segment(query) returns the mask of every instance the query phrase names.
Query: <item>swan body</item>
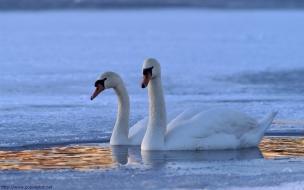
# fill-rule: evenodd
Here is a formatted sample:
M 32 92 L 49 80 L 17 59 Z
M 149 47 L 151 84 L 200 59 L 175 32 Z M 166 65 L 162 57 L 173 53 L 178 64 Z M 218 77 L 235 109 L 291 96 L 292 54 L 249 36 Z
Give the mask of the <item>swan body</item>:
M 128 145 L 141 145 L 143 138 L 146 132 L 149 121 L 149 116 L 146 117 L 139 121 L 130 128 L 128 137 L 129 141 Z M 168 116 L 167 121 L 170 122 L 181 113 L 183 112 L 182 110 L 178 110 L 178 111 L 171 112 L 166 116 Z
M 129 96 L 127 90 L 123 81 L 121 77 L 117 73 L 111 72 L 106 72 L 100 75 L 95 83 L 96 90 L 91 97 L 91 101 L 101 92 L 106 89 L 113 88 L 117 96 L 118 102 L 118 110 L 116 122 L 111 136 L 110 143 L 112 145 L 141 145 L 144 136 L 149 122 L 149 117 L 145 117 L 145 118 L 139 121 L 133 126 L 129 129 L 130 104 Z M 172 120 L 182 112 L 182 110 L 172 112 L 168 114 L 168 121 Z
M 161 67 L 157 60 L 151 58 L 144 61 L 143 66 L 143 79 L 141 85 L 143 88 L 148 86 L 149 103 L 149 120 L 148 127 L 141 145 L 141 150 L 202 150 L 225 149 L 233 149 L 253 147 L 257 147 L 266 130 L 278 112 L 272 112 L 260 120 L 256 120 L 247 114 L 230 108 L 204 109 L 190 109 L 183 112 L 175 118 L 167 125 L 167 121 L 165 101 L 162 89 L 161 74 Z

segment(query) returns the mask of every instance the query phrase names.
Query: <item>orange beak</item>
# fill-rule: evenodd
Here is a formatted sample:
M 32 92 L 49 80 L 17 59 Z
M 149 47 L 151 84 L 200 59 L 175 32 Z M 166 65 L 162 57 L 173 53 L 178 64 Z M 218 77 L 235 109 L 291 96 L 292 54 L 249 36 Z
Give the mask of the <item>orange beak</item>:
M 101 84 L 97 84 L 99 85 L 97 86 L 95 91 L 91 97 L 91 101 L 92 100 L 96 97 L 97 97 L 99 93 L 103 91 L 105 89 Z
M 143 88 L 147 87 L 148 84 L 151 78 L 151 75 L 149 71 L 147 75 L 143 75 L 143 78 L 141 83 L 141 87 Z

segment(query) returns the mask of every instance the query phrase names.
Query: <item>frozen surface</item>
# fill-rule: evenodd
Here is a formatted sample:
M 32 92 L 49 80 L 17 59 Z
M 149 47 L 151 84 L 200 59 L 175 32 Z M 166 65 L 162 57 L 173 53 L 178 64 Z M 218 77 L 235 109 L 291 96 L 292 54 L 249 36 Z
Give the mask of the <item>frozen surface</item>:
M 156 9 L 150 10 L 53 11 L 39 12 L 0 12 L 0 148 L 14 147 L 37 144 L 46 144 L 67 142 L 108 141 L 116 119 L 117 107 L 117 100 L 112 90 L 105 91 L 93 101 L 89 99 L 94 90 L 93 84 L 99 75 L 107 70 L 119 73 L 124 80 L 130 94 L 131 104 L 130 126 L 148 114 L 147 90 L 139 87 L 142 75 L 141 66 L 143 60 L 149 57 L 157 58 L 162 65 L 164 91 L 168 111 L 203 106 L 215 107 L 220 106 L 229 106 L 246 112 L 257 118 L 261 118 L 272 110 L 279 110 L 275 123 L 268 129 L 267 133 L 303 133 L 304 117 L 304 87 L 303 83 L 304 69 L 303 52 L 304 36 L 304 11 L 222 11 L 198 9 Z M 55 189 L 98 189 L 98 187 L 111 188 L 181 188 L 242 189 L 246 187 L 274 189 L 303 189 L 303 159 L 268 160 L 261 158 L 256 158 L 194 161 L 186 156 L 183 161 L 165 160 L 161 157 L 155 167 L 151 167 L 141 160 L 143 167 L 128 166 L 102 171 L 46 171 L 32 172 L 4 171 L 0 172 L 0 185 L 53 185 Z
M 258 148 L 254 149 L 211 151 L 153 151 L 149 152 L 141 151 L 139 146 L 128 148 L 123 146 L 121 147 L 111 147 L 113 156 L 116 162 L 115 167 L 109 168 L 102 170 L 97 169 L 84 171 L 71 170 L 49 171 L 31 171 L 25 172 L 9 170 L 0 172 L 0 184 L 6 186 L 52 186 L 52 189 L 177 189 L 245 189 L 299 189 L 303 189 L 303 181 L 304 177 L 303 166 L 304 158 L 284 158 L 271 160 L 263 159 L 261 153 Z
M 0 65 L 0 131 L 0 147 L 18 146 L 39 143 L 54 143 L 72 141 L 108 140 L 114 125 L 117 111 L 117 101 L 113 90 L 106 90 L 93 101 L 88 100 L 94 89 L 93 84 L 98 76 L 105 71 L 114 71 L 120 74 L 126 83 L 131 99 L 131 125 L 148 114 L 147 90 L 139 87 L 141 76 L 141 65 L 144 59 L 155 56 L 162 65 L 163 84 L 168 111 L 201 106 L 227 106 L 242 110 L 260 119 L 271 110 L 280 110 L 275 120 L 281 120 L 280 124 L 271 126 L 267 132 L 290 132 L 303 133 L 303 111 L 304 73 L 303 50 L 304 38 L 304 11 L 212 11 L 201 9 L 157 9 L 149 10 L 60 11 L 38 12 L 0 12 Z M 297 121 L 292 124 L 284 124 L 289 121 Z

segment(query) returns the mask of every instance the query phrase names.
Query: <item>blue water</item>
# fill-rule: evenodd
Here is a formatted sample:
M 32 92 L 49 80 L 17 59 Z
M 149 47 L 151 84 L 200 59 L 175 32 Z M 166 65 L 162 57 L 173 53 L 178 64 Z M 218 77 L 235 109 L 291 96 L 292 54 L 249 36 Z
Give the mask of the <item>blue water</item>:
M 304 61 L 303 52 L 304 36 L 304 11 L 262 10 L 250 11 L 190 9 L 157 9 L 127 10 L 74 11 L 8 12 L 0 12 L 0 147 L 6 147 L 67 142 L 108 141 L 115 123 L 117 110 L 117 100 L 113 90 L 106 90 L 91 102 L 90 97 L 94 90 L 94 83 L 98 76 L 106 71 L 114 71 L 121 75 L 127 87 L 131 101 L 130 127 L 148 114 L 148 106 L 147 89 L 140 89 L 141 76 L 141 66 L 144 59 L 151 57 L 158 59 L 162 66 L 163 87 L 168 111 L 203 106 L 215 107 L 222 106 L 229 106 L 243 111 L 258 119 L 262 117 L 272 110 L 279 110 L 275 124 L 268 129 L 267 133 L 304 133 L 304 95 Z

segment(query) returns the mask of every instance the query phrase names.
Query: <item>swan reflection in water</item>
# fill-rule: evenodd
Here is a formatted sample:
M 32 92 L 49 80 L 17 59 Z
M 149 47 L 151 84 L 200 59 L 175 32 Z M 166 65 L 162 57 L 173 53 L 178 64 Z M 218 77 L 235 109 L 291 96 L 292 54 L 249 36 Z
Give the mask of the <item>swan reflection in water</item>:
M 132 165 L 139 164 L 143 164 L 148 165 L 152 167 L 158 167 L 166 165 L 166 163 L 171 162 L 177 163 L 180 162 L 194 162 L 213 161 L 236 160 L 246 160 L 264 158 L 259 148 L 238 149 L 234 150 L 219 150 L 197 151 L 141 151 L 140 146 L 111 146 L 111 151 L 114 159 L 118 164 L 127 166 Z
M 101 170 L 109 168 L 114 168 L 122 166 L 126 166 L 144 168 L 157 167 L 166 165 L 167 162 L 186 162 L 210 160 L 249 159 L 262 158 L 262 155 L 258 148 L 254 149 L 211 151 L 141 151 L 140 146 L 107 146 L 95 144 L 96 145 L 84 145 L 47 148 L 32 150 L 0 150 L 0 170 L 9 170 L 13 169 L 20 170 L 52 170 L 65 169 L 88 170 Z
M 110 146 L 107 144 L 97 144 L 69 146 L 60 147 L 60 146 L 50 148 L 48 147 L 35 147 L 11 149 L 7 148 L 0 148 L 0 171 L 13 169 L 22 170 L 52 170 L 65 169 L 88 170 L 101 170 L 109 168 L 124 167 L 135 167 L 143 169 L 159 167 L 169 167 L 173 165 L 187 167 L 187 163 L 193 162 L 200 163 L 215 161 L 242 160 L 258 159 L 262 158 L 289 157 L 304 157 L 304 152 L 303 148 L 304 144 L 304 137 L 294 138 L 289 138 L 264 138 L 258 148 L 241 149 L 231 150 L 219 150 L 197 151 L 141 151 L 141 146 Z

